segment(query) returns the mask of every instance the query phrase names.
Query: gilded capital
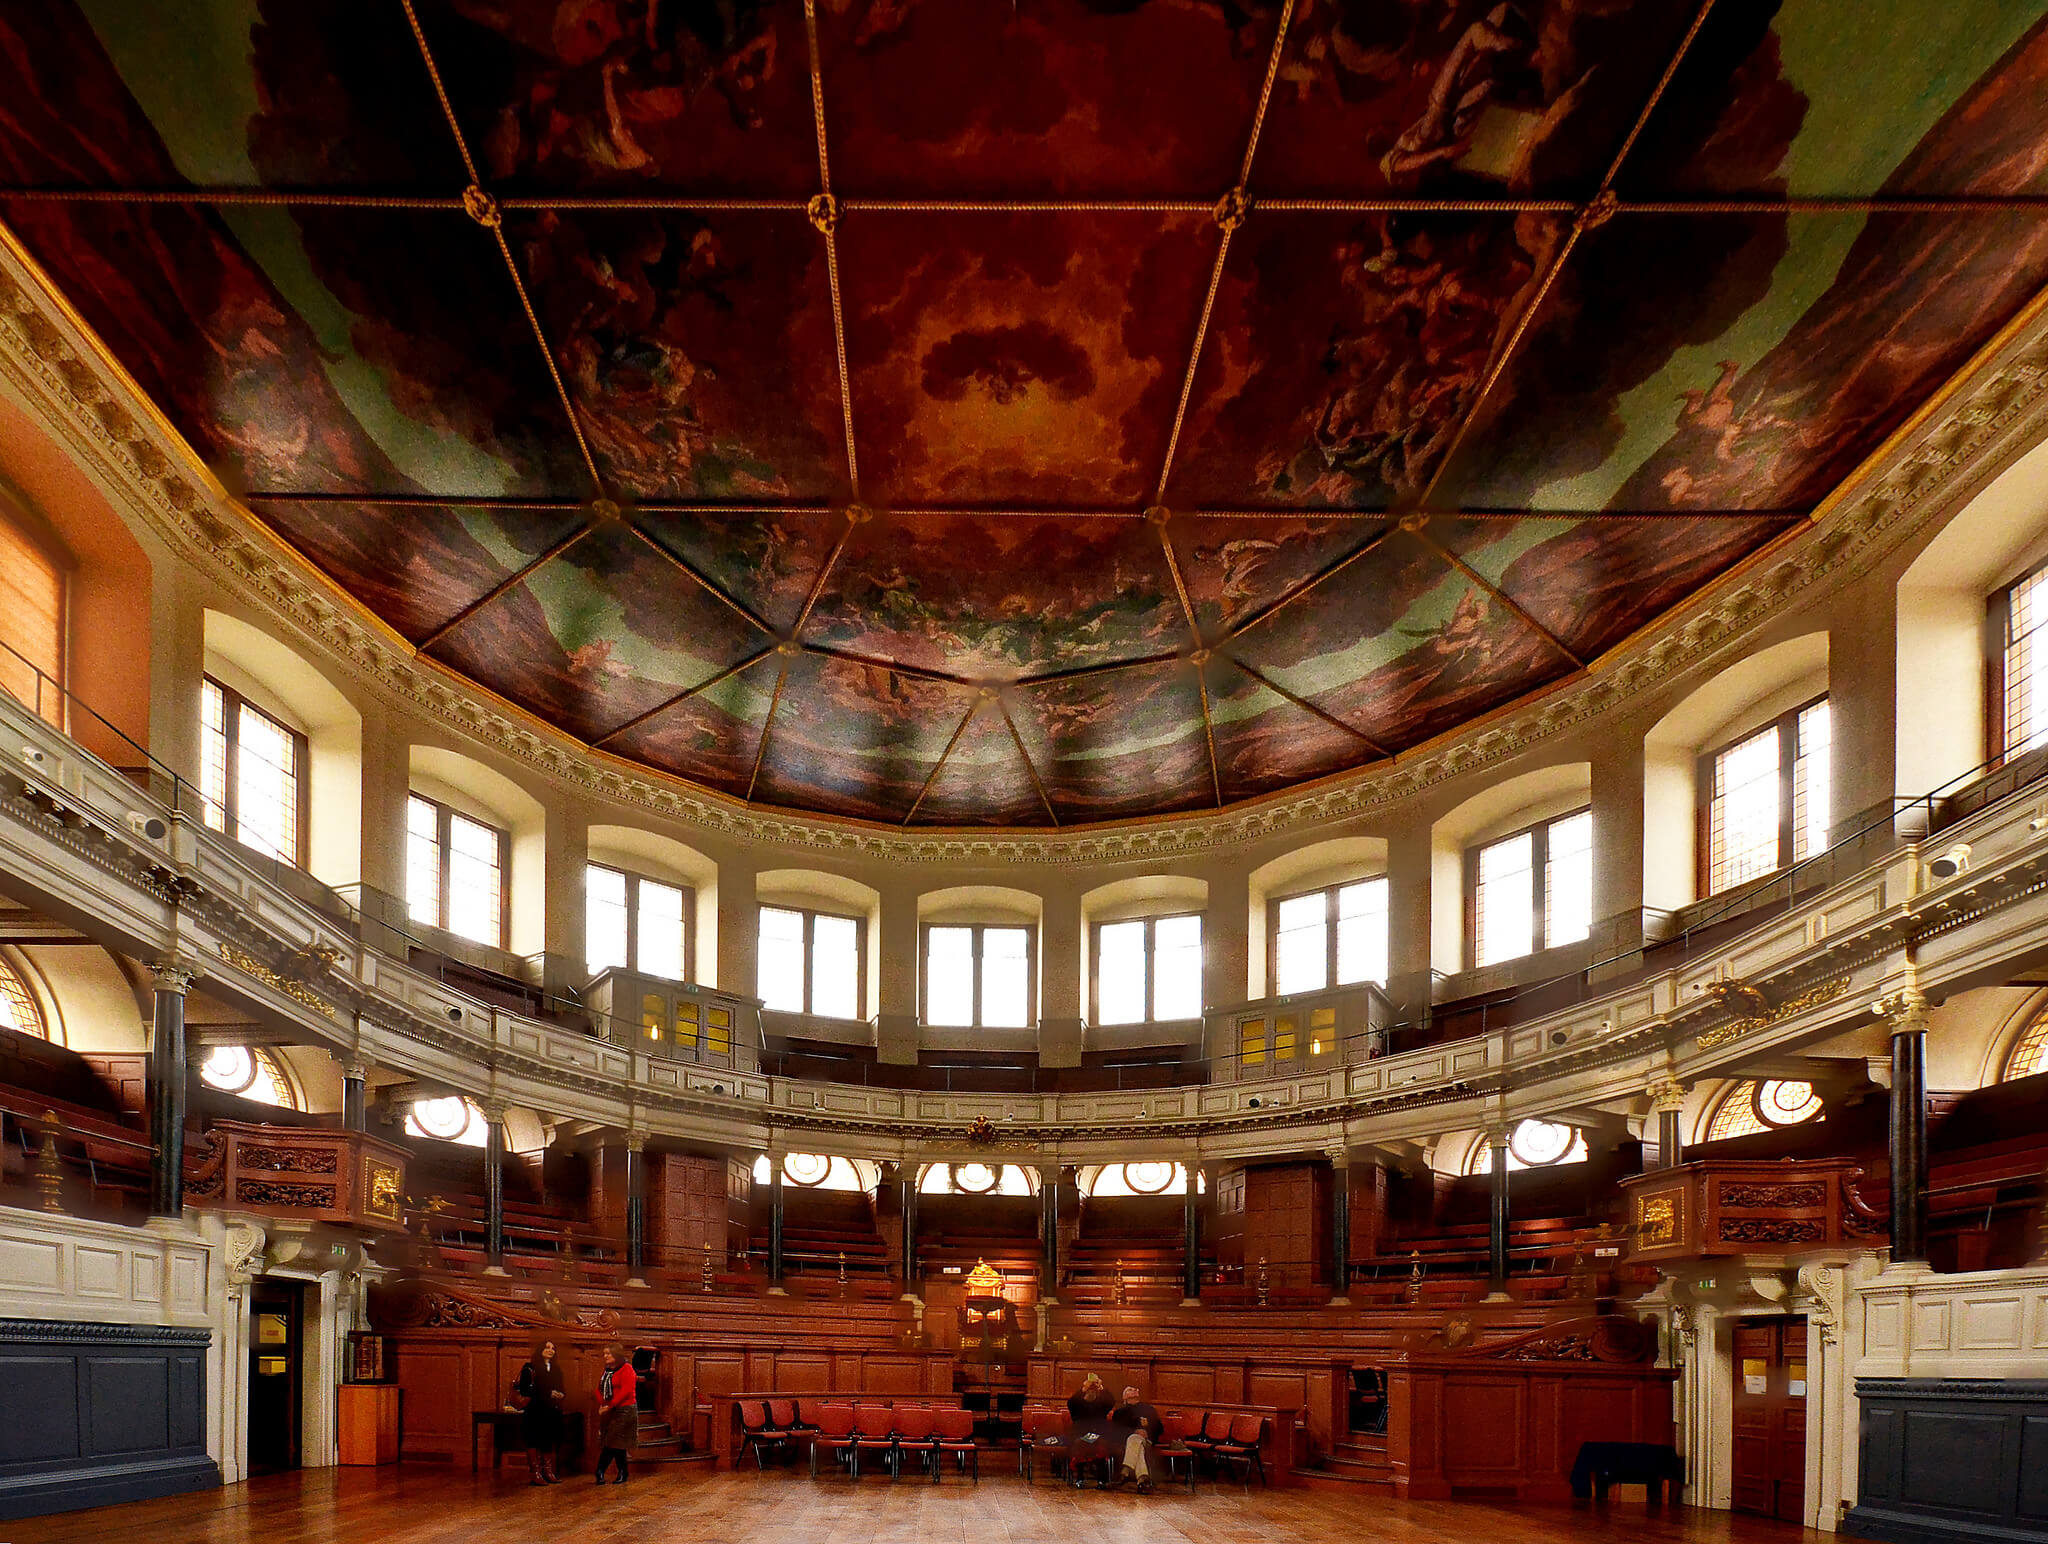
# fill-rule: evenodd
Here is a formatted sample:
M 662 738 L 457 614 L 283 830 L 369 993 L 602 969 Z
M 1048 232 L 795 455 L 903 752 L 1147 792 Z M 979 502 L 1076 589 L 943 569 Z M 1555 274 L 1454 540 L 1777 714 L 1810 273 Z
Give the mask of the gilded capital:
M 1687 1085 L 1674 1075 L 1667 1073 L 1651 1079 L 1645 1086 L 1645 1095 L 1650 1099 L 1653 1109 L 1658 1112 L 1674 1112 L 1682 1110 L 1688 1090 Z
M 181 961 L 173 960 L 151 962 L 148 967 L 152 977 L 155 991 L 184 996 L 201 974 L 198 970 Z

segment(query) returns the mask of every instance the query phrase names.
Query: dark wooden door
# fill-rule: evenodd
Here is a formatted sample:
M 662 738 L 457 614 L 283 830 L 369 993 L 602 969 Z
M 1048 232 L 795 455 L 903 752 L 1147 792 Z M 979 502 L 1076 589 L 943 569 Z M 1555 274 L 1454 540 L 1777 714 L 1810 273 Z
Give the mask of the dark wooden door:
M 253 1474 L 300 1468 L 302 1460 L 301 1415 L 302 1403 L 303 1284 L 262 1281 L 253 1288 L 247 1412 L 248 1463 Z
M 1806 1454 L 1807 1323 L 1803 1317 L 1739 1320 L 1734 1331 L 1733 1463 L 1732 1504 L 1735 1509 L 1801 1523 L 1804 1517 Z

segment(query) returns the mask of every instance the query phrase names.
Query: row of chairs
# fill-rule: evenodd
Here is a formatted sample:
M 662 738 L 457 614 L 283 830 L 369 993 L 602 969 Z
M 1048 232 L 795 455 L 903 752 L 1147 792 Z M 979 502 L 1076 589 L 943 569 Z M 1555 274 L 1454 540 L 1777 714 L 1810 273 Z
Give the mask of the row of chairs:
M 893 1479 L 900 1476 L 905 1455 L 913 1457 L 937 1484 L 948 1456 L 978 1484 L 980 1446 L 974 1438 L 975 1414 L 962 1408 L 902 1404 L 891 1406 L 780 1400 L 739 1401 L 744 1449 L 753 1453 L 758 1469 L 765 1467 L 764 1453 L 784 1452 L 793 1458 L 798 1442 L 809 1442 L 811 1477 L 818 1477 L 821 1453 L 842 1465 L 854 1479 L 860 1478 L 864 1460 L 883 1462 Z
M 1235 1467 L 1245 1488 L 1255 1472 L 1263 1485 L 1269 1484 L 1262 1453 L 1267 1431 L 1267 1418 L 1257 1414 L 1216 1411 L 1161 1412 L 1162 1433 L 1153 1454 L 1165 1464 L 1169 1477 L 1184 1477 L 1190 1493 L 1194 1491 L 1200 1466 L 1206 1465 L 1213 1476 Z M 1026 1412 L 1023 1439 L 1019 1449 L 1019 1471 L 1031 1483 L 1039 1460 L 1044 1459 L 1051 1475 L 1080 1486 L 1089 1467 L 1101 1468 L 1101 1482 L 1106 1483 L 1118 1456 L 1100 1447 L 1076 1450 L 1067 1439 L 1068 1420 L 1064 1412 L 1051 1409 Z

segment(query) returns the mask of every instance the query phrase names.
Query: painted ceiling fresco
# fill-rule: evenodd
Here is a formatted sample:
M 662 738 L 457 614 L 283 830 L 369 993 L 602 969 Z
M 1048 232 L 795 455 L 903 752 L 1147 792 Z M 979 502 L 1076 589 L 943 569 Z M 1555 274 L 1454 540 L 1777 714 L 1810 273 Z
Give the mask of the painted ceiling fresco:
M 431 661 L 599 749 L 753 803 L 914 826 L 1062 826 L 1218 807 L 1386 760 L 1568 678 L 1790 533 L 2048 284 L 2048 6 L 1995 0 L 1292 0 L 386 0 L 52 0 L 0 6 L 0 222 L 174 426 L 260 520 Z

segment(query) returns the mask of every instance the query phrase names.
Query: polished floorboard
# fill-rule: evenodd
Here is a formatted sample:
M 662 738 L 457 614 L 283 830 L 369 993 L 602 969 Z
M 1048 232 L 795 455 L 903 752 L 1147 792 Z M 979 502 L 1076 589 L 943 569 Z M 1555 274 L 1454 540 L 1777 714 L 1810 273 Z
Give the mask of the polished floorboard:
M 471 1544 L 644 1544 L 673 1540 L 790 1544 L 1209 1544 L 1326 1544 L 1348 1538 L 1402 1544 L 1795 1544 L 1823 1536 L 1785 1524 L 1704 1509 L 1649 1510 L 1639 1501 L 1613 1501 L 1604 1509 L 1469 1502 L 1405 1503 L 1371 1495 L 1204 1485 L 1198 1494 L 1077 1491 L 1043 1482 L 1029 1487 L 1012 1474 L 985 1476 L 978 1488 L 964 1481 L 811 1480 L 800 1472 L 713 1474 L 696 1465 L 644 1469 L 626 1486 L 596 1487 L 585 1475 L 536 1491 L 508 1466 L 495 1477 L 459 1467 L 410 1465 L 376 1469 L 328 1469 L 268 1477 L 210 1492 L 0 1524 L 5 1544 L 102 1544 L 116 1540 L 161 1544 Z

